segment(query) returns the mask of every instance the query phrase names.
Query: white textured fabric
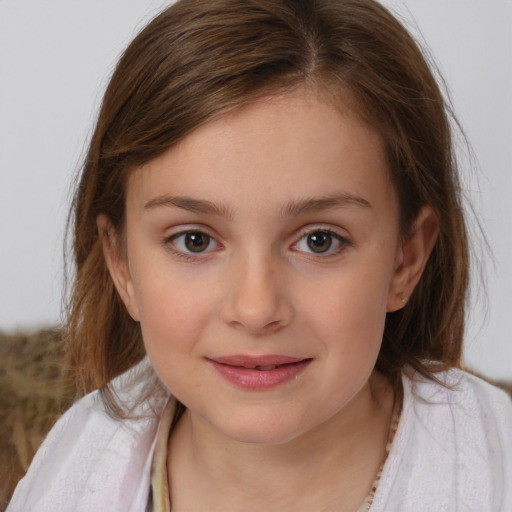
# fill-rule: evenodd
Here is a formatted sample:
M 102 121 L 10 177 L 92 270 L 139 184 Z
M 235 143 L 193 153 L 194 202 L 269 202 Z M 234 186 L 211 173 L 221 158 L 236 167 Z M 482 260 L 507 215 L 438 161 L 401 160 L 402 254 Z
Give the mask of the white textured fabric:
M 506 393 L 475 377 L 459 370 L 452 370 L 437 376 L 450 388 L 416 377 L 403 375 L 404 397 L 402 414 L 396 435 L 370 512 L 512 512 L 512 402 Z
M 512 403 L 505 393 L 475 377 L 458 370 L 437 374 L 450 388 L 407 374 L 403 376 L 404 400 L 400 423 L 371 508 L 372 512 L 512 512 Z M 89 512 L 93 511 L 126 512 L 144 512 L 147 506 L 151 462 L 158 423 L 158 414 L 150 414 L 147 409 L 145 419 L 118 422 L 107 416 L 96 392 L 76 403 L 55 425 L 37 454 L 27 474 L 16 490 L 7 512 Z M 161 410 L 165 403 L 164 396 L 154 408 Z
M 158 411 L 162 411 L 168 397 L 159 397 L 133 410 L 134 420 L 116 421 L 108 415 L 98 392 L 93 392 L 74 404 L 59 420 L 50 432 L 37 453 L 25 477 L 20 481 L 6 512 L 145 512 L 149 491 L 152 456 L 158 423 Z M 113 389 L 121 401 L 129 406 L 133 398 L 141 389 L 141 380 L 150 369 L 147 359 L 128 372 L 113 381 Z

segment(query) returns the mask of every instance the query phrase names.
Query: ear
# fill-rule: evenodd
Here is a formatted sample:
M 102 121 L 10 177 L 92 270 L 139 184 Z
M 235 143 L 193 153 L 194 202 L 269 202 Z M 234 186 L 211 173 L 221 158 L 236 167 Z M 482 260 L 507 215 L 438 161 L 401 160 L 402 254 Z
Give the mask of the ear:
M 406 303 L 420 279 L 436 241 L 439 233 L 439 225 L 438 216 L 430 206 L 425 206 L 421 210 L 413 225 L 413 231 L 403 242 L 397 253 L 397 257 L 395 270 L 389 291 L 387 305 L 387 311 L 390 312 L 401 309 Z
M 111 278 L 118 293 L 133 320 L 140 321 L 139 313 L 135 296 L 133 284 L 131 278 L 127 257 L 121 253 L 119 245 L 118 235 L 108 219 L 104 214 L 97 217 L 97 227 L 102 244 L 103 252 L 104 256 Z

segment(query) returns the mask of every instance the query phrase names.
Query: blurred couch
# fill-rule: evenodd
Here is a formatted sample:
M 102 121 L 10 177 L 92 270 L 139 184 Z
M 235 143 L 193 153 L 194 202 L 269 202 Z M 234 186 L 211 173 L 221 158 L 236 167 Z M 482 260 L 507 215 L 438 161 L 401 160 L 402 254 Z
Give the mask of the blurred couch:
M 0 332 L 0 511 L 4 510 L 18 481 L 25 473 L 36 451 L 50 428 L 63 411 L 69 407 L 76 394 L 62 373 L 64 352 L 62 331 L 57 328 L 50 328 L 27 334 L 6 335 Z

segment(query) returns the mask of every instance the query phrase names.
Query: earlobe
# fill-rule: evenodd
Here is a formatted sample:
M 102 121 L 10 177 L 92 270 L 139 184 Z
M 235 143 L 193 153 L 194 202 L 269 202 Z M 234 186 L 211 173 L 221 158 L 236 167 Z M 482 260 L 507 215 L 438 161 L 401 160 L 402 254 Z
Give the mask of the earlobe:
M 439 231 L 439 223 L 438 216 L 430 206 L 425 206 L 421 210 L 414 223 L 412 232 L 403 242 L 397 254 L 397 261 L 388 296 L 387 307 L 388 312 L 395 311 L 405 306 L 409 298 L 420 279 L 437 239 Z
M 123 256 L 119 248 L 118 235 L 108 219 L 104 214 L 97 217 L 97 227 L 103 250 L 104 258 L 112 280 L 119 295 L 133 320 L 139 321 L 139 313 L 137 305 L 133 286 L 126 256 Z

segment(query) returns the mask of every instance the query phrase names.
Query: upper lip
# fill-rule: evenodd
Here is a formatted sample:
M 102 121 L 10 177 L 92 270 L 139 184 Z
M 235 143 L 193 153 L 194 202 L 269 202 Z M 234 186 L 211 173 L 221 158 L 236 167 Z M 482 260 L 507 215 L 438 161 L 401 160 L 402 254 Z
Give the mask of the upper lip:
M 276 366 L 295 363 L 310 359 L 310 358 L 295 357 L 280 355 L 262 355 L 258 356 L 242 355 L 232 355 L 228 356 L 216 356 L 207 359 L 213 362 L 236 367 L 253 368 L 265 366 Z

